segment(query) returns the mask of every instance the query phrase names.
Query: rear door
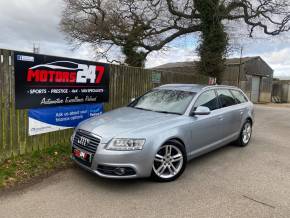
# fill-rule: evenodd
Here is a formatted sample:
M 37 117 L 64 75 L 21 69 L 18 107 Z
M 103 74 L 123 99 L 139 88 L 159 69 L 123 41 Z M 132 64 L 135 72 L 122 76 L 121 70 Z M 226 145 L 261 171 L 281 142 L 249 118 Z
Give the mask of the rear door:
M 226 140 L 229 138 L 234 137 L 235 134 L 240 131 L 240 118 L 241 120 L 239 106 L 238 107 L 237 103 L 230 90 L 225 88 L 219 88 L 221 89 L 217 89 L 218 98 L 220 103 L 221 118 L 220 120 L 221 124 L 222 138 Z
M 243 120 L 249 112 L 249 109 L 246 103 L 248 100 L 241 91 L 233 89 L 231 91 L 237 103 L 236 107 L 239 111 L 240 117 L 240 128 L 243 124 L 244 120 Z M 240 129 L 238 130 L 240 131 Z

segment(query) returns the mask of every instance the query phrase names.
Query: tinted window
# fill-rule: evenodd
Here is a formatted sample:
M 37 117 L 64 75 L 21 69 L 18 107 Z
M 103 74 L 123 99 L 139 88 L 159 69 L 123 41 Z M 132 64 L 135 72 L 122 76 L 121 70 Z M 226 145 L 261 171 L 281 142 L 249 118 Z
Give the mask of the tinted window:
M 156 89 L 147 93 L 131 103 L 129 106 L 132 107 L 139 109 L 147 110 L 166 113 L 172 113 L 183 114 L 192 100 L 196 93 L 178 90 L 172 90 Z
M 225 89 L 218 89 L 217 91 L 219 98 L 219 102 L 220 100 L 221 107 L 227 107 L 233 105 L 237 104 L 236 103 L 235 99 L 229 90 Z
M 245 97 L 243 93 L 237 90 L 231 90 L 231 91 L 233 94 L 237 103 L 239 104 L 242 103 L 247 102 L 247 98 Z
M 194 107 L 194 111 L 198 106 L 202 106 L 207 107 L 211 110 L 215 110 L 218 109 L 218 104 L 217 97 L 215 91 L 211 90 L 212 91 L 207 91 L 203 93 L 200 95 L 195 103 Z

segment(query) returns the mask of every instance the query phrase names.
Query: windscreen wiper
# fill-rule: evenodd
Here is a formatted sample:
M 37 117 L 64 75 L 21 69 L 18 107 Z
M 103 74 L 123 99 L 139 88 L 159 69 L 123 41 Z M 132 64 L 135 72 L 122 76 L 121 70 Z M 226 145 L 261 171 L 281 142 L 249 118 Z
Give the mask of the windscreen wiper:
M 181 113 L 175 112 L 161 111 L 153 111 L 156 112 L 168 114 L 170 114 L 183 115 Z
M 152 110 L 143 108 L 137 107 L 132 107 L 134 108 L 147 111 L 154 111 Z

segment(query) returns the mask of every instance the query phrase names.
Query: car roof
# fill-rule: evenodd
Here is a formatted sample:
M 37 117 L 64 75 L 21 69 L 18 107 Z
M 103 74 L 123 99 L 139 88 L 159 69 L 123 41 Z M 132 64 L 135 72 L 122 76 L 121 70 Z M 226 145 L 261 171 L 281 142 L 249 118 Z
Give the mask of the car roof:
M 165 84 L 167 85 L 163 85 L 156 88 L 159 89 L 164 89 L 177 90 L 184 91 L 195 92 L 199 92 L 203 90 L 214 88 L 223 88 L 238 89 L 237 87 L 224 85 L 210 85 L 192 84 Z

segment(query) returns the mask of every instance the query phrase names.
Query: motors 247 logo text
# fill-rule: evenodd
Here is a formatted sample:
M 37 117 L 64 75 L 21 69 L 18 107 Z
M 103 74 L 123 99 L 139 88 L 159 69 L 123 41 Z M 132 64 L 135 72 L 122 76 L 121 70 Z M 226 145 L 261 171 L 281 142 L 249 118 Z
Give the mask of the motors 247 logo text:
M 97 84 L 101 83 L 104 74 L 105 68 L 104 66 L 93 65 L 79 64 L 74 62 L 66 61 L 57 61 L 49 63 L 45 64 L 41 64 L 28 69 L 26 81 L 29 82 L 57 83 L 86 83 Z

